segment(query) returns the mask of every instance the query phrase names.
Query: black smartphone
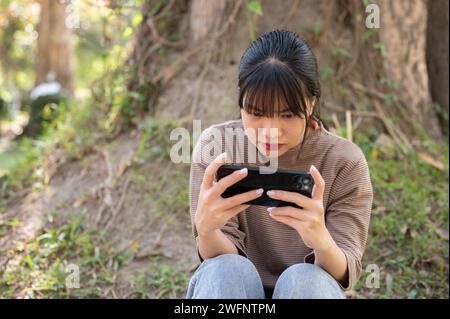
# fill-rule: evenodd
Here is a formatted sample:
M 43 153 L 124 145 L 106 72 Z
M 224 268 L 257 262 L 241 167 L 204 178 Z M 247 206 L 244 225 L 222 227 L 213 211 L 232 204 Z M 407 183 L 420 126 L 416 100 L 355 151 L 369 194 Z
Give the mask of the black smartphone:
M 227 198 L 242 193 L 260 188 L 264 188 L 264 192 L 260 197 L 245 203 L 247 204 L 273 207 L 292 206 L 302 208 L 294 203 L 274 199 L 267 196 L 266 192 L 270 190 L 282 190 L 299 193 L 311 198 L 314 184 L 313 178 L 308 172 L 283 169 L 278 169 L 272 174 L 261 174 L 259 167 L 254 167 L 237 164 L 225 164 L 219 168 L 216 177 L 217 181 L 230 174 L 245 167 L 248 169 L 248 175 L 243 179 L 226 189 L 221 197 Z

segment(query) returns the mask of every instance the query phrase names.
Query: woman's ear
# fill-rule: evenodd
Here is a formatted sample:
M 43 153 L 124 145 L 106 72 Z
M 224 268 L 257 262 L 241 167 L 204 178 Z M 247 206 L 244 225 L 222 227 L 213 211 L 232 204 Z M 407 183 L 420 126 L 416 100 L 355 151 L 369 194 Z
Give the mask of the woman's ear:
M 308 101 L 308 116 L 310 116 L 313 114 L 315 103 L 316 105 L 316 97 L 314 96 L 309 100 Z

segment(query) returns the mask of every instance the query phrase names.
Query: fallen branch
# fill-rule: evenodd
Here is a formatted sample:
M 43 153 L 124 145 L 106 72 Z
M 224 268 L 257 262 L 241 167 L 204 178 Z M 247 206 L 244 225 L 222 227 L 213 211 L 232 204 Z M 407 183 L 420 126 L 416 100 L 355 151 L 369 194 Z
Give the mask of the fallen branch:
M 409 141 L 406 137 L 404 133 L 396 126 L 394 126 L 390 123 L 388 118 L 384 114 L 383 110 L 379 104 L 378 101 L 374 101 L 373 103 L 376 112 L 383 123 L 386 129 L 391 136 L 395 142 L 401 149 L 404 154 L 408 153 L 414 149 Z M 361 91 L 365 93 L 371 94 L 385 101 L 386 95 L 375 90 L 366 88 L 362 85 L 354 82 L 350 84 L 357 90 Z
M 435 159 L 429 154 L 422 152 L 418 152 L 418 154 L 419 158 L 420 158 L 428 164 L 437 169 L 441 171 L 444 171 L 445 169 L 445 165 L 441 162 Z
M 105 226 L 106 231 L 107 230 L 112 226 L 116 219 L 118 214 L 122 208 L 128 189 L 130 183 L 130 179 L 129 174 L 126 178 L 124 185 L 121 192 L 121 196 L 115 208 L 112 212 L 111 216 L 109 220 Z

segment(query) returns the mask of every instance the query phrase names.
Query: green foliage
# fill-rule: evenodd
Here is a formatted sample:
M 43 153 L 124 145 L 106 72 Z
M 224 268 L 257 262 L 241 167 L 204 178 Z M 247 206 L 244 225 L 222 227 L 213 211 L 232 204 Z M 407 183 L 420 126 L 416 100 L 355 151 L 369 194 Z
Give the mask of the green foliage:
M 448 298 L 448 285 L 444 284 L 448 279 L 448 238 L 441 237 L 444 232 L 448 233 L 449 178 L 448 171 L 448 145 L 435 145 L 439 154 L 446 154 L 445 161 L 446 172 L 442 173 L 412 154 L 400 161 L 396 158 L 388 159 L 381 159 L 372 155 L 371 149 L 366 149 L 374 190 L 374 204 L 369 236 L 363 265 L 376 264 L 381 268 L 380 288 L 374 289 L 366 288 L 364 283 L 369 273 L 364 273 L 358 284 L 357 290 L 368 296 L 376 298 Z M 386 281 L 386 274 L 392 277 L 392 287 L 389 287 Z
M 320 77 L 321 81 L 325 81 L 326 80 L 334 75 L 334 72 L 332 68 L 326 67 L 322 67 L 324 68 L 320 68 Z
M 95 234 L 82 228 L 85 211 L 71 218 L 68 223 L 56 228 L 43 229 L 34 239 L 26 242 L 18 242 L 10 251 L 4 252 L 11 258 L 4 269 L 0 270 L 0 297 L 5 298 L 17 297 L 28 298 L 58 298 L 81 297 L 101 297 L 100 285 L 108 282 L 109 273 L 113 270 L 107 268 L 106 263 L 109 257 L 102 246 L 95 246 L 94 242 Z M 76 265 L 80 271 L 80 287 L 72 289 L 65 284 L 68 274 L 68 265 Z M 18 221 L 6 225 L 10 227 L 18 227 Z
M 252 1 L 247 2 L 247 9 L 251 12 L 261 16 L 263 16 L 262 6 L 261 5 L 260 1 L 256 0 L 252 0 Z
M 3 177 L 0 181 L 0 201 L 11 196 L 20 189 L 35 183 L 45 184 L 43 180 L 36 180 L 35 170 L 42 171 L 41 167 L 47 156 L 56 153 L 61 149 L 67 150 L 67 157 L 59 160 L 59 164 L 71 158 L 79 158 L 94 145 L 99 138 L 111 138 L 121 130 L 135 124 L 136 111 L 145 111 L 152 106 L 155 90 L 149 87 L 149 80 L 135 92 L 126 89 L 133 72 L 132 68 L 122 66 L 129 53 L 130 39 L 122 37 L 122 31 L 129 27 L 134 30 L 142 20 L 140 9 L 143 0 L 131 0 L 120 10 L 107 6 L 96 6 L 84 1 L 77 2 L 75 8 L 84 14 L 80 29 L 75 32 L 73 40 L 75 60 L 75 88 L 74 97 L 59 105 L 43 103 L 39 109 L 29 105 L 29 92 L 35 83 L 36 30 L 39 16 L 36 10 L 37 1 L 32 0 L 10 1 L 1 1 L 0 20 L 3 26 L 0 30 L 0 51 L 2 55 L 0 62 L 0 99 L 3 105 L 0 112 L 9 115 L 9 110 L 13 102 L 21 102 L 23 110 L 33 109 L 30 116 L 32 122 L 44 122 L 42 134 L 35 141 L 23 137 L 20 141 L 12 142 L 6 153 L 0 154 L 0 173 Z
M 140 140 L 138 148 L 137 157 L 138 161 L 143 162 L 145 158 L 151 158 L 154 160 L 158 160 L 169 159 L 170 151 L 173 144 L 169 139 L 171 130 L 172 130 L 178 127 L 178 124 L 174 121 L 166 119 L 167 120 L 159 121 L 151 117 L 150 119 L 143 129 L 143 133 Z M 152 146 L 146 149 L 146 144 L 150 141 Z
M 256 38 L 254 27 L 252 14 L 254 14 L 262 16 L 264 15 L 263 12 L 261 2 L 258 0 L 252 0 L 246 2 L 246 16 L 249 33 L 251 41 L 254 41 Z
M 17 98 L 17 94 L 22 94 L 31 89 L 34 81 L 34 61 L 36 54 L 36 43 L 37 35 L 36 26 L 38 19 L 36 12 L 32 10 L 34 1 L 29 0 L 15 1 L 10 1 L 2 0 L 0 7 L 0 19 L 1 23 L 0 34 L 0 51 L 2 55 L 0 61 L 0 96 L 4 97 L 7 102 L 11 102 L 13 98 Z
M 170 296 L 169 294 L 173 293 L 177 296 L 181 295 L 185 290 L 188 283 L 188 279 L 186 274 L 180 272 L 175 270 L 172 266 L 162 264 L 157 270 L 151 277 L 151 287 L 156 289 L 157 298 L 166 298 Z
M 189 279 L 187 274 L 176 266 L 175 267 L 161 262 L 158 258 L 153 258 L 153 265 L 154 269 L 151 274 L 144 274 L 132 277 L 133 294 L 138 298 L 149 298 L 153 297 L 160 298 L 184 298 Z M 154 295 L 151 294 L 152 291 Z
M 386 56 L 387 52 L 386 46 L 383 43 L 379 42 L 375 42 L 377 43 L 373 43 L 372 46 L 374 49 L 379 50 L 382 55 L 382 56 Z
M 323 32 L 323 27 L 321 21 L 315 21 L 312 27 L 312 30 L 313 34 L 318 35 Z
M 363 42 L 365 42 L 369 40 L 373 35 L 378 33 L 378 29 L 376 28 L 369 28 L 371 29 L 367 29 L 363 32 L 362 37 Z
M 350 58 L 352 57 L 352 53 L 349 51 L 343 48 L 332 48 L 331 51 L 331 55 L 335 57 L 339 57 Z

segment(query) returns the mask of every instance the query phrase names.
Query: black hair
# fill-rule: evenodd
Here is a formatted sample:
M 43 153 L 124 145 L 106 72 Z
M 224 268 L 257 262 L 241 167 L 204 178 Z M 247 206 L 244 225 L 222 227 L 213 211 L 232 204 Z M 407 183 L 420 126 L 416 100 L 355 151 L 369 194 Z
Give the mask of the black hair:
M 305 118 L 308 129 L 311 116 L 320 126 L 320 122 L 328 129 L 320 117 L 320 104 L 321 88 L 316 58 L 308 44 L 299 36 L 293 32 L 285 30 L 274 30 L 258 37 L 245 51 L 240 61 L 238 85 L 239 89 L 239 107 L 251 114 L 257 114 L 270 117 L 280 113 L 286 109 L 295 116 Z M 309 115 L 307 109 L 307 99 L 313 103 L 313 112 Z M 307 129 L 305 129 L 304 140 Z

